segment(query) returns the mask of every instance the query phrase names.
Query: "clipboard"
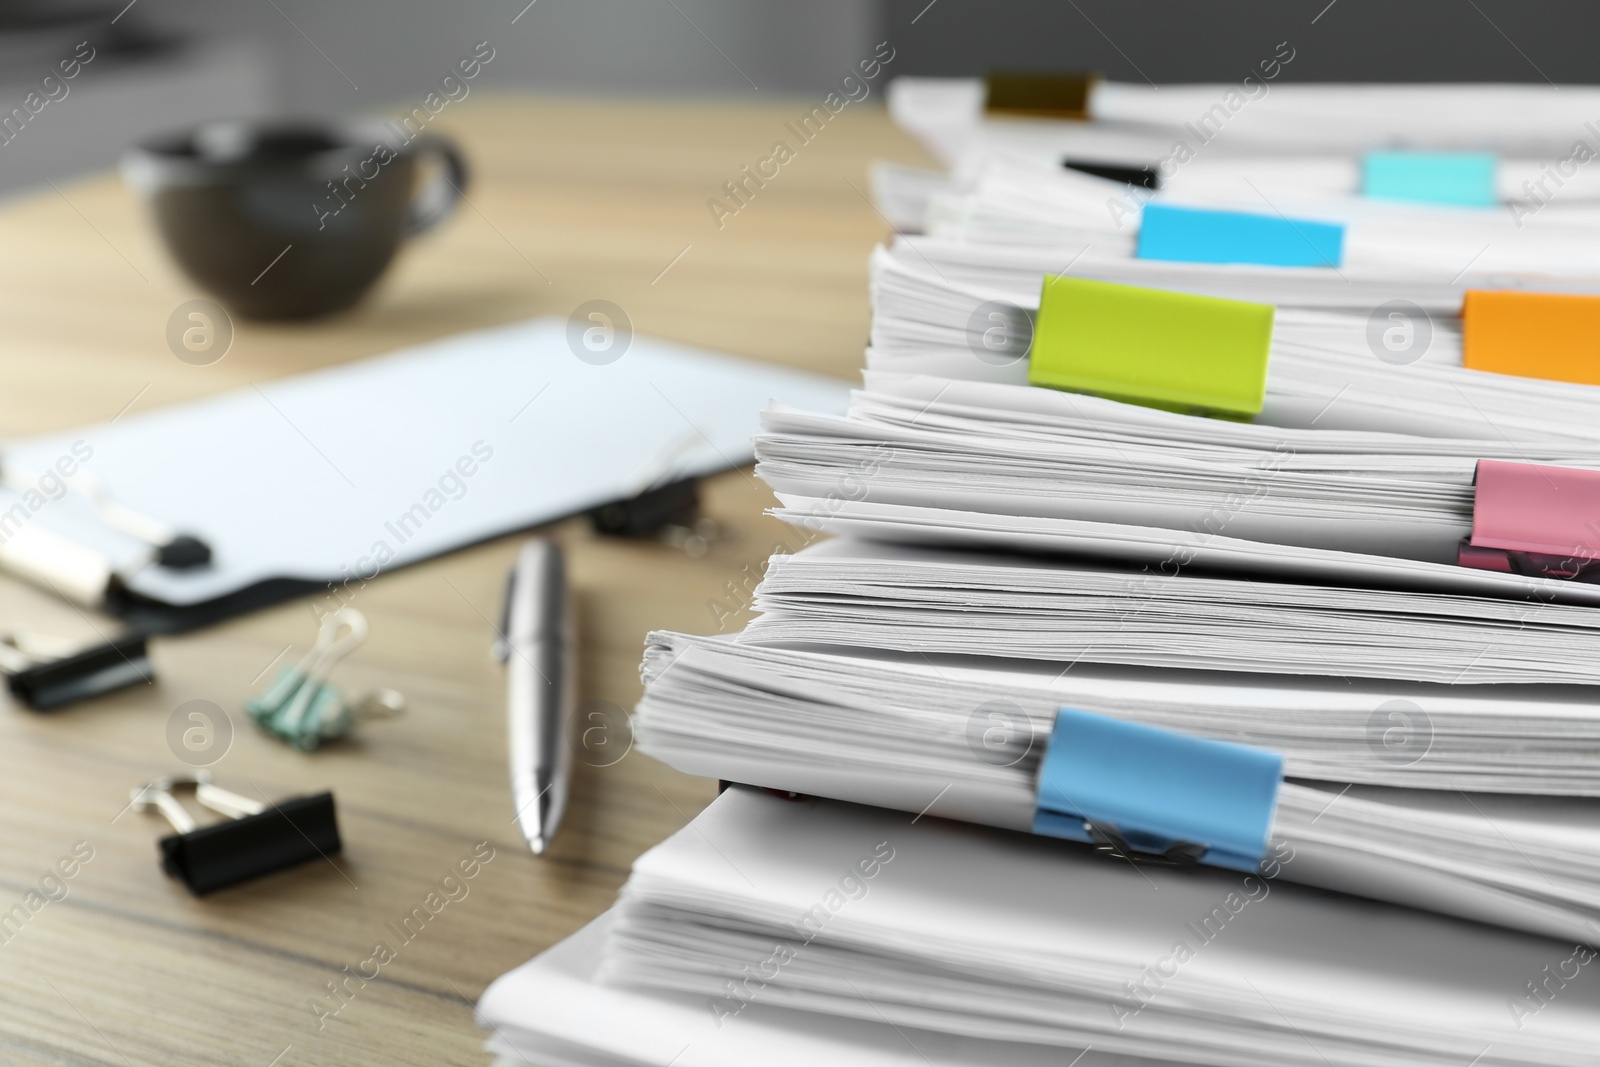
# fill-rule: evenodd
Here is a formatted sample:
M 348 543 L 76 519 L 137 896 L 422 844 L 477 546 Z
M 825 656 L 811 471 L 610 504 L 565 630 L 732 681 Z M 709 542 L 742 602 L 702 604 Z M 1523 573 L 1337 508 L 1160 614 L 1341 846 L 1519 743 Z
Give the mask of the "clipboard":
M 151 633 L 188 629 L 312 591 L 358 587 L 384 571 L 631 497 L 666 481 L 706 475 L 750 462 L 761 409 L 771 400 L 842 413 L 849 393 L 843 381 L 634 336 L 621 357 L 605 363 L 578 358 L 566 320 L 546 318 L 473 333 L 81 429 L 13 442 L 3 452 L 9 486 L 0 487 L 0 564 L 76 602 L 108 611 Z M 212 552 L 208 563 L 183 569 L 151 563 L 149 543 L 106 521 L 106 502 L 203 540 Z M 56 471 L 62 456 L 75 457 L 72 476 L 47 481 L 50 494 L 18 492 L 15 473 Z

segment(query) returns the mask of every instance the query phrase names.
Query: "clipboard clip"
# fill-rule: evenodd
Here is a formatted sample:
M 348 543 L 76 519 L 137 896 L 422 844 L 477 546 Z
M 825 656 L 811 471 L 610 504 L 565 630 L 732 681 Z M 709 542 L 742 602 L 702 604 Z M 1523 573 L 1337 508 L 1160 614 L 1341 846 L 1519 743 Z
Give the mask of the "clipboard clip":
M 145 543 L 149 550 L 149 563 L 174 570 L 187 570 L 207 566 L 212 562 L 213 554 L 208 544 L 196 535 L 175 530 L 164 523 L 116 501 L 96 476 L 86 468 L 81 468 L 69 482 L 93 507 L 100 520 L 109 527 Z
M 180 879 L 194 895 L 200 896 L 315 859 L 331 857 L 342 849 L 331 791 L 264 804 L 214 785 L 207 771 L 197 771 L 158 777 L 132 790 L 130 806 L 137 811 L 159 811 L 176 831 L 158 842 L 162 868 L 169 876 Z M 176 789 L 192 786 L 197 803 L 226 817 L 223 821 L 201 826 L 174 794 Z

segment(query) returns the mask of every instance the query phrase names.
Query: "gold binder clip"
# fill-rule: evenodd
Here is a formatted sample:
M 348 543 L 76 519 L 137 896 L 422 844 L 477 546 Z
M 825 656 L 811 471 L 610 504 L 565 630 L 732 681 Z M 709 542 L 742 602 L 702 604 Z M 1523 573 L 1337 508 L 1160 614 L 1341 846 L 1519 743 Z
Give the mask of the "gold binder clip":
M 1028 117 L 1085 120 L 1090 118 L 1089 105 L 1092 88 L 1100 79 L 1098 75 L 1086 73 L 991 72 L 985 76 L 986 91 L 985 112 L 992 114 L 1004 114 Z

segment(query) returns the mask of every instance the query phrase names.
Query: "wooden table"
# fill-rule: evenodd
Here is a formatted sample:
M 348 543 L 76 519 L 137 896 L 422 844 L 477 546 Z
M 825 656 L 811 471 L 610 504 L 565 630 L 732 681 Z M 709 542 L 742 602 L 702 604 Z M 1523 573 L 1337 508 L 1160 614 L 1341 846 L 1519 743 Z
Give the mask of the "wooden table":
M 315 629 L 308 599 L 152 645 L 158 683 L 50 715 L 0 709 L 0 917 L 19 903 L 28 917 L 0 930 L 0 1058 L 11 1064 L 483 1064 L 470 1004 L 490 982 L 607 908 L 638 853 L 679 828 L 714 795 L 711 782 L 683 777 L 638 753 L 579 761 L 567 827 L 548 858 L 531 858 L 513 827 L 505 764 L 502 669 L 489 658 L 490 624 L 517 539 L 503 540 L 379 578 L 354 599 L 371 621 L 371 639 L 340 668 L 343 687 L 394 686 L 410 699 L 403 718 L 364 726 L 358 742 L 304 755 L 257 734 L 240 707 L 288 645 L 306 646 Z M 866 254 L 887 228 L 866 198 L 869 159 L 922 159 L 879 110 L 850 106 L 719 231 L 705 203 L 743 166 L 767 155 L 785 120 L 811 105 L 598 103 L 476 97 L 437 120 L 466 146 L 478 179 L 457 218 L 407 250 L 372 299 L 351 314 L 318 325 L 239 324 L 232 352 L 208 368 L 179 362 L 163 339 L 169 312 L 199 292 L 175 272 L 131 195 L 111 176 L 51 187 L 0 209 L 0 432 L 13 437 L 107 419 L 491 324 L 570 311 L 586 299 L 607 298 L 626 308 L 638 332 L 853 378 L 867 333 Z M 793 535 L 760 513 L 770 497 L 743 471 L 710 482 L 708 512 L 741 534 L 698 560 L 666 547 L 599 540 L 578 520 L 553 531 L 569 548 L 582 632 L 581 697 L 632 707 L 642 638 L 651 627 L 716 632 L 722 607 L 741 608 L 766 556 Z M 207 699 L 230 712 L 237 734 L 214 771 L 220 784 L 281 796 L 332 788 L 347 845 L 343 854 L 198 902 L 158 870 L 155 842 L 167 829 L 159 818 L 126 810 L 130 786 L 181 767 L 168 747 L 168 719 L 182 702 Z M 87 636 L 112 626 L 9 579 L 0 579 L 0 625 Z M 391 932 L 480 841 L 494 857 L 406 943 Z M 326 988 L 366 962 L 380 941 L 396 951 L 375 979 L 353 989 L 337 1016 Z M 28 894 L 78 843 L 93 856 L 27 909 Z

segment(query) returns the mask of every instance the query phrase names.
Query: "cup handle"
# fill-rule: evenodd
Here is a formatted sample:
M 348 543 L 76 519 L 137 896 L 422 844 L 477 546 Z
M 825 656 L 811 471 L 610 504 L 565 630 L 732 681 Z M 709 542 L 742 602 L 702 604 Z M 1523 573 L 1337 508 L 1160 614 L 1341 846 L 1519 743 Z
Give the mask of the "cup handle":
M 430 229 L 452 214 L 469 183 L 469 171 L 463 155 L 453 140 L 437 135 L 422 135 L 411 144 L 412 153 L 421 160 L 431 154 L 438 157 L 438 168 L 435 175 L 414 195 L 406 215 L 401 236 L 410 237 Z

